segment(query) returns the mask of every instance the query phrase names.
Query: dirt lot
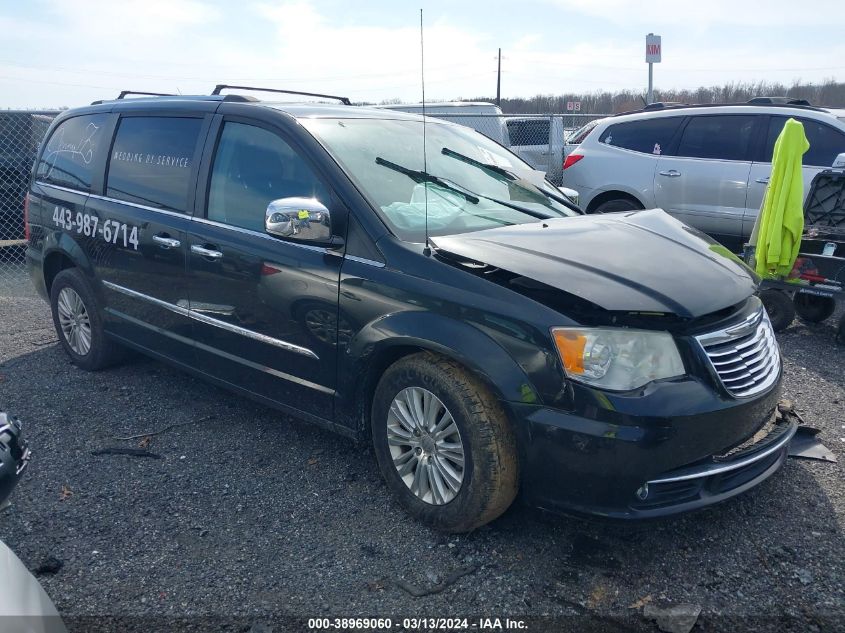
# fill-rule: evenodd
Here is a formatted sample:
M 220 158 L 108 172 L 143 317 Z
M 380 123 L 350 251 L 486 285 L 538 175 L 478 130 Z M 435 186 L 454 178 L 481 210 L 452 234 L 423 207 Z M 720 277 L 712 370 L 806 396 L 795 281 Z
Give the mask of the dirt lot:
M 0 536 L 38 576 L 73 630 L 106 627 L 107 621 L 84 616 L 124 615 L 123 628 L 154 631 L 178 621 L 197 630 L 220 625 L 220 615 L 237 631 L 291 630 L 284 617 L 346 616 L 449 617 L 558 616 L 554 628 L 657 631 L 651 609 L 686 603 L 702 609 L 695 630 L 843 631 L 845 616 L 845 352 L 834 344 L 833 324 L 809 327 L 797 322 L 779 337 L 786 362 L 785 396 L 793 398 L 807 421 L 822 428 L 821 439 L 840 457 L 837 464 L 790 460 L 783 470 L 755 491 L 715 508 L 679 519 L 633 525 L 606 524 L 546 515 L 517 504 L 499 520 L 475 533 L 450 538 L 411 522 L 386 493 L 370 450 L 203 383 L 157 362 L 142 359 L 93 375 L 73 368 L 57 344 L 46 304 L 33 297 L 0 292 L 0 406 L 24 419 L 35 454 L 31 468 L 14 495 L 15 505 L 0 516 Z M 154 435 L 146 448 L 160 459 L 91 453 L 115 446 L 137 448 L 141 440 L 116 440 L 192 420 L 200 421 Z M 439 593 L 413 598 L 406 587 L 435 588 L 456 571 L 466 574 Z

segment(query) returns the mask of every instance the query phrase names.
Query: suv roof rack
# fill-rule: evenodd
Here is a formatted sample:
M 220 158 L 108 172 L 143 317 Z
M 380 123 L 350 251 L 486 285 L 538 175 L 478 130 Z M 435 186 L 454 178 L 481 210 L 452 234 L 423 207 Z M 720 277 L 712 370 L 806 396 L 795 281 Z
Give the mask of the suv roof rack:
M 119 93 L 117 100 L 124 99 L 128 95 L 133 95 L 156 96 L 178 96 L 172 93 L 147 92 L 141 91 L 124 90 Z
M 655 102 L 646 105 L 641 109 L 644 111 L 660 110 L 668 107 L 681 106 L 688 106 L 690 105 L 680 102 Z
M 178 99 L 200 101 L 220 101 L 243 102 L 254 102 L 259 100 L 251 96 L 241 95 L 182 95 L 169 93 L 150 92 L 123 90 L 115 100 L 107 99 L 102 99 L 91 102 L 91 105 L 98 105 L 112 101 L 121 100 L 125 100 L 126 95 L 141 95 L 147 97 L 170 97 Z
M 121 91 L 116 99 L 118 100 L 122 100 L 128 95 L 160 96 L 177 96 L 170 93 L 146 92 L 140 91 L 125 90 Z M 91 105 L 99 105 L 111 100 L 105 99 L 92 101 Z
M 787 105 L 810 106 L 812 105 L 807 99 L 797 99 L 780 96 L 760 96 L 748 100 L 747 104 L 758 105 Z
M 638 113 L 656 111 L 666 111 L 680 109 L 691 109 L 708 108 L 724 106 L 768 107 L 787 108 L 792 108 L 822 112 L 830 112 L 825 108 L 810 105 L 806 100 L 801 100 L 795 99 L 784 102 L 776 101 L 763 101 L 760 99 L 775 99 L 771 97 L 759 97 L 747 102 L 721 103 L 691 104 L 681 104 L 657 102 L 648 105 L 640 109 L 627 111 L 611 115 L 614 116 L 620 116 Z
M 353 105 L 348 97 L 324 94 L 268 88 L 236 85 L 218 84 L 212 92 L 212 96 L 220 95 L 221 91 L 225 89 L 234 89 L 267 92 L 316 97 L 319 98 L 337 100 L 346 105 Z

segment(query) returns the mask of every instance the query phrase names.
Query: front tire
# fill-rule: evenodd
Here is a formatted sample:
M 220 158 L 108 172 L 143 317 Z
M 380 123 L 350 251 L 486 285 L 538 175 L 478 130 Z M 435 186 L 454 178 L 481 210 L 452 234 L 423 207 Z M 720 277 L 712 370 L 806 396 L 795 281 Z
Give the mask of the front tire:
M 60 343 L 75 365 L 90 371 L 99 370 L 112 364 L 120 358 L 122 349 L 104 333 L 101 307 L 89 283 L 81 271 L 77 267 L 63 270 L 57 274 L 50 288 L 50 303 L 54 323 Z
M 515 437 L 509 421 L 501 405 L 485 385 L 457 363 L 441 356 L 429 353 L 420 353 L 401 359 L 384 373 L 375 391 L 371 417 L 372 434 L 377 461 L 387 485 L 406 510 L 417 519 L 433 528 L 449 532 L 466 532 L 492 521 L 510 506 L 518 491 L 518 462 Z

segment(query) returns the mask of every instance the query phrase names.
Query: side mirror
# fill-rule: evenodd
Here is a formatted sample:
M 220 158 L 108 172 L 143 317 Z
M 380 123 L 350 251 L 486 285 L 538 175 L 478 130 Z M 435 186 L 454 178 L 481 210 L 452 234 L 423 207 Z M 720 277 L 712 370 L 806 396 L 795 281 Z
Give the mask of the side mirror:
M 837 169 L 841 168 L 845 168 L 845 153 L 839 153 L 835 159 L 832 165 L 832 167 Z
M 291 197 L 274 200 L 267 207 L 265 218 L 265 229 L 268 234 L 299 241 L 308 242 L 329 243 L 332 238 L 330 211 L 316 198 Z
M 558 189 L 561 193 L 575 205 L 579 205 L 579 193 L 575 190 L 570 188 L 559 186 Z

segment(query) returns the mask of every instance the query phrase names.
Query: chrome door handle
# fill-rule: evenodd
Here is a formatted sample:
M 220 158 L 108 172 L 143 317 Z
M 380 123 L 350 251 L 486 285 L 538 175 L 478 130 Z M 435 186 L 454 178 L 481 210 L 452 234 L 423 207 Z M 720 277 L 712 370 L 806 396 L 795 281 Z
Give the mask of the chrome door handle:
M 166 249 L 177 248 L 181 246 L 181 242 L 179 240 L 168 237 L 164 235 L 154 235 L 152 239 L 155 243 L 159 244 L 162 248 Z
M 660 171 L 659 174 L 663 176 L 670 177 L 677 177 L 681 176 L 681 174 L 678 170 L 670 169 L 672 170 L 664 171 Z
M 770 180 L 770 177 L 762 177 L 764 178 L 759 178 L 754 181 L 761 184 L 768 184 Z
M 198 245 L 191 245 L 191 251 L 201 256 L 210 258 L 215 260 L 223 257 L 223 252 L 215 250 L 206 248 Z

